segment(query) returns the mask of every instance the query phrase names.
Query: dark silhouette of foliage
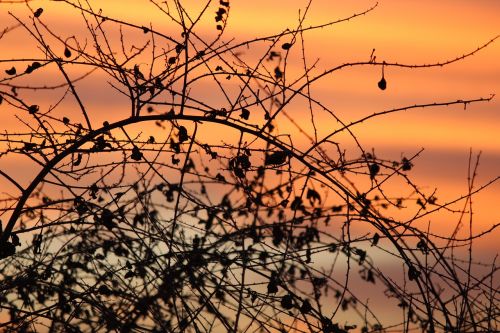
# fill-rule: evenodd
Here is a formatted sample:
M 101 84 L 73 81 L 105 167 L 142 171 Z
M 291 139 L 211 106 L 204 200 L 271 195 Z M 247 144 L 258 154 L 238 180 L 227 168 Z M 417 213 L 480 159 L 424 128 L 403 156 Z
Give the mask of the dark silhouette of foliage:
M 22 159 L 33 162 L 32 174 L 17 178 L 0 169 L 0 177 L 14 189 L 2 198 L 0 248 L 0 326 L 7 332 L 320 332 L 329 333 L 411 331 L 481 332 L 498 330 L 498 299 L 493 281 L 497 275 L 497 267 L 491 264 L 483 275 L 474 275 L 472 253 L 460 259 L 453 251 L 471 247 L 476 235 L 443 237 L 420 226 L 438 211 L 472 216 L 471 197 L 498 179 L 473 188 L 476 165 L 471 154 L 470 192 L 453 202 L 442 202 L 413 183 L 410 174 L 419 154 L 389 161 L 365 150 L 355 137 L 354 126 L 381 115 L 412 109 L 487 102 L 491 97 L 423 104 L 383 111 L 347 124 L 312 95 L 309 88 L 324 77 L 352 66 L 367 66 L 383 72 L 377 87 L 388 90 L 383 68 L 398 67 L 412 69 L 444 66 L 469 57 L 491 44 L 496 38 L 462 56 L 442 62 L 421 65 L 377 61 L 373 53 L 366 61 L 345 63 L 315 75 L 304 60 L 302 74 L 293 77 L 286 71 L 296 51 L 305 59 L 304 32 L 338 24 L 371 12 L 375 7 L 343 19 L 306 27 L 302 24 L 309 6 L 302 12 L 297 27 L 271 36 L 236 42 L 224 38 L 233 1 L 208 2 L 195 17 L 180 1 L 150 1 L 169 23 L 139 24 L 108 15 L 87 2 L 63 0 L 66 12 L 79 15 L 84 31 L 74 37 L 52 27 L 49 9 L 27 7 L 32 13 L 24 18 L 10 14 L 17 28 L 28 33 L 40 52 L 27 58 L 0 59 L 5 75 L 0 78 L 0 117 L 15 112 L 25 129 L 0 133 L 0 159 Z M 82 87 L 90 79 L 95 96 L 107 85 L 106 98 L 120 105 L 120 110 L 96 111 L 92 98 Z M 327 113 L 335 124 L 327 135 L 317 132 L 314 114 Z M 311 111 L 296 120 L 286 112 L 297 101 L 305 101 Z M 285 121 L 310 142 L 307 148 L 294 144 L 299 140 L 279 127 Z M 347 154 L 336 138 L 347 134 L 357 146 L 356 154 Z M 387 255 L 404 273 L 403 277 L 385 269 L 378 260 Z M 388 323 L 380 318 L 379 304 L 394 306 L 394 322 Z M 403 178 L 407 188 L 396 194 L 385 188 L 390 179 Z M 208 16 L 212 29 L 211 34 L 198 27 Z M 366 294 L 379 289 L 381 297 L 366 301 Z M 462 210 L 454 211 L 456 201 L 467 203 Z M 401 211 L 413 212 L 410 219 L 398 217 Z M 39 86 L 34 75 L 43 75 L 46 82 Z

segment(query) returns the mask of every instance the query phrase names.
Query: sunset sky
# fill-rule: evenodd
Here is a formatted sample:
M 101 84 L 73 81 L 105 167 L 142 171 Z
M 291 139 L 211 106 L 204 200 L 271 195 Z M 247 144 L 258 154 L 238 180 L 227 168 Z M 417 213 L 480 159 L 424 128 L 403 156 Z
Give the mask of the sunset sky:
M 349 66 L 318 79 L 311 87 L 311 94 L 346 124 L 376 113 L 409 106 L 451 102 L 495 96 L 492 100 L 475 103 L 410 109 L 374 117 L 352 127 L 355 136 L 366 151 L 374 151 L 377 157 L 394 160 L 412 156 L 424 149 L 414 162 L 414 168 L 407 174 L 424 192 L 431 193 L 437 188 L 436 195 L 442 204 L 467 193 L 467 181 L 470 152 L 473 159 L 481 152 L 476 187 L 500 176 L 500 38 L 471 56 L 442 67 L 421 68 L 383 67 L 388 88 L 382 91 L 377 85 L 382 73 L 382 65 Z M 377 61 L 391 64 L 418 65 L 442 63 L 472 52 L 500 35 L 500 0 L 419 0 L 380 0 L 373 10 L 345 22 L 303 32 L 306 65 L 316 65 L 309 74 L 314 77 L 343 64 L 369 61 L 372 51 Z M 289 29 L 295 29 L 309 2 L 304 0 L 274 1 L 255 0 L 251 1 L 231 0 L 229 20 L 221 41 L 233 44 L 266 36 L 277 35 Z M 8 91 L 5 71 L 14 65 L 22 71 L 27 62 L 12 63 L 11 59 L 43 59 L 44 54 L 25 30 L 19 27 L 2 35 L 1 31 L 16 24 L 15 17 L 29 24 L 31 13 L 23 3 L 0 1 L 0 91 Z M 128 102 L 109 87 L 110 79 L 102 72 L 95 72 L 75 85 L 86 105 L 92 122 L 99 124 L 129 116 Z M 103 15 L 154 29 L 180 38 L 178 30 L 173 30 L 168 20 L 149 1 L 131 0 L 92 1 L 95 11 L 101 8 Z M 86 31 L 78 11 L 61 2 L 35 0 L 28 3 L 33 8 L 44 7 L 41 19 L 60 36 L 73 43 L 72 36 L 83 36 Z M 347 1 L 313 0 L 302 26 L 308 27 L 342 19 L 375 6 L 375 1 Z M 477 234 L 500 222 L 500 180 L 477 195 L 474 200 L 474 230 Z M 12 157 L 3 158 L 0 154 L 0 170 L 7 172 L 21 184 L 28 184 L 39 168 L 26 158 Z M 3 134 L 27 131 L 22 122 L 27 117 L 3 103 L 0 107 L 0 130 Z M 499 230 L 495 230 L 475 243 L 478 260 L 490 263 L 498 253 Z M 311 136 L 314 132 L 307 103 L 299 101 L 286 108 L 287 114 Z M 212 105 L 223 99 L 213 82 L 200 81 L 194 84 L 190 94 Z M 300 38 L 289 51 L 286 74 L 290 81 L 304 73 Z M 64 82 L 55 66 L 46 66 L 24 83 L 36 85 Z M 197 26 L 196 34 L 209 40 L 217 35 L 213 15 L 218 6 L 217 0 Z M 316 110 L 315 124 L 320 138 L 342 126 L 326 112 Z M 458 214 L 438 214 L 429 218 L 433 228 L 446 235 L 458 221 Z M 290 133 L 296 146 L 306 150 L 311 142 L 287 120 L 277 124 L 281 133 Z M 262 56 L 268 45 L 263 43 L 237 49 L 241 58 L 251 62 Z M 62 104 L 62 108 L 74 119 L 83 123 L 83 118 L 69 97 Z M 213 142 L 220 143 L 231 135 L 207 127 L 205 134 Z M 359 153 L 353 139 L 347 136 L 339 136 L 338 141 L 354 156 Z M 54 91 L 45 95 L 38 93 L 38 104 L 47 109 L 56 102 Z M 193 17 L 201 10 L 204 1 L 191 0 L 182 2 Z M 16 190 L 12 184 L 0 178 L 0 196 Z M 84 69 L 67 64 L 68 72 L 73 79 L 84 73 Z M 136 31 L 129 34 L 130 42 L 140 41 L 145 35 Z M 283 43 L 292 41 L 286 35 L 275 46 L 279 52 Z M 53 52 L 62 52 L 63 45 L 54 41 Z M 137 60 L 142 69 L 148 67 L 147 58 Z M 160 131 L 152 125 L 136 131 Z M 397 193 L 401 184 L 388 184 Z M 67 114 L 57 109 L 53 115 L 60 117 Z M 110 37 L 117 42 L 119 36 L 116 30 Z M 91 40 L 83 38 L 79 42 L 92 44 Z M 227 88 L 238 90 L 237 82 Z M 0 149 L 5 149 L 5 143 L 0 141 Z
M 388 0 L 379 2 L 375 9 L 364 16 L 304 34 L 307 61 L 309 65 L 318 60 L 314 73 L 318 73 L 346 62 L 366 61 L 374 48 L 377 61 L 396 62 L 406 64 L 422 64 L 446 61 L 472 51 L 500 33 L 500 2 L 492 0 L 470 1 L 412 1 Z M 449 198 L 465 190 L 469 150 L 475 153 L 482 152 L 478 180 L 483 182 L 499 175 L 500 165 L 500 99 L 497 95 L 492 101 L 469 105 L 466 109 L 461 105 L 411 110 L 375 118 L 355 127 L 354 131 L 366 148 L 374 147 L 379 156 L 398 159 L 402 154 L 411 155 L 424 148 L 424 152 L 416 162 L 412 175 L 418 184 L 431 189 L 437 187 L 442 197 Z M 388 87 L 385 91 L 378 90 L 377 83 L 381 76 L 380 67 L 363 66 L 343 69 L 319 80 L 312 88 L 312 94 L 330 108 L 346 123 L 373 113 L 404 106 L 478 98 L 500 93 L 500 42 L 498 41 L 471 57 L 444 67 L 416 69 L 384 68 Z M 279 33 L 288 28 L 296 27 L 300 8 L 303 12 L 308 1 L 233 1 L 225 39 L 239 41 Z M 102 8 L 105 15 L 122 18 L 137 24 L 161 29 L 164 18 L 148 1 L 95 1 L 95 9 Z M 341 1 L 314 0 L 303 26 L 319 24 L 346 17 L 375 5 L 373 1 Z M 31 8 L 45 7 L 44 20 L 58 31 L 77 34 L 82 25 L 77 12 L 57 2 L 31 1 Z M 110 117 L 121 108 L 108 94 L 95 89 L 95 80 L 84 80 L 77 86 L 94 110 L 96 120 L 103 111 Z M 486 225 L 497 222 L 500 217 L 495 207 L 500 199 L 500 185 L 496 184 L 477 198 L 477 222 Z M 0 40 L 3 60 L 12 55 L 29 57 L 32 47 L 25 32 L 18 29 Z M 28 13 L 22 4 L 0 3 L 0 21 L 4 27 L 14 22 L 8 11 L 24 19 Z M 297 61 L 290 61 L 289 71 L 298 73 L 302 70 L 298 46 L 289 52 Z M 0 116 L 7 130 L 13 131 L 21 125 L 13 116 L 4 113 Z M 198 29 L 212 35 L 215 28 L 210 14 L 202 21 Z M 326 133 L 336 125 L 329 119 L 318 117 L 318 130 Z M 296 119 L 309 116 L 299 108 L 287 110 Z M 185 7 L 196 13 L 201 3 L 194 1 Z M 250 57 L 257 51 L 251 48 L 246 51 Z M 1 63 L 2 69 L 8 69 L 9 63 Z M 35 79 L 43 83 L 44 75 Z M 202 89 L 199 94 L 211 93 Z

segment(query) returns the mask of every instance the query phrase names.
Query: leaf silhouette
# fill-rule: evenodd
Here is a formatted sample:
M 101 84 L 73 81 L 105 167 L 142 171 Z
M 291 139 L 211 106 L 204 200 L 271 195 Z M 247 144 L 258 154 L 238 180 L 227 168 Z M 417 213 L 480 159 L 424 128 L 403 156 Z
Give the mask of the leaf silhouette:
M 170 147 L 175 153 L 179 154 L 180 152 L 180 147 L 179 143 L 175 141 L 171 138 L 170 143 Z
M 283 296 L 281 300 L 281 305 L 283 308 L 288 310 L 293 308 L 293 299 L 292 295 L 288 294 L 284 296 Z
M 312 204 L 314 204 L 317 200 L 319 204 L 320 202 L 321 204 L 321 197 L 318 192 L 311 188 L 309 189 L 308 189 L 306 197 L 311 203 Z
M 241 112 L 240 117 L 241 118 L 245 120 L 248 120 L 250 115 L 250 113 L 248 109 L 244 108 L 243 108 Z
M 293 210 L 299 210 L 303 209 L 302 198 L 300 196 L 296 196 L 292 202 L 291 206 L 289 207 Z
M 278 285 L 276 279 L 272 277 L 269 282 L 267 286 L 267 290 L 268 294 L 273 294 L 278 292 Z
M 266 155 L 265 160 L 265 165 L 280 165 L 286 162 L 287 153 L 286 153 L 282 151 L 275 151 L 270 154 Z
M 94 139 L 94 145 L 92 148 L 93 151 L 104 151 L 106 147 L 107 148 L 112 148 L 111 144 L 108 142 L 106 140 L 103 134 Z
M 275 75 L 276 79 L 279 79 L 283 77 L 283 73 L 279 67 L 276 67 L 274 70 Z
M 374 179 L 377 174 L 378 174 L 380 170 L 380 166 L 376 163 L 374 163 L 369 165 L 370 178 L 373 179 Z
M 180 125 L 178 135 L 180 144 L 181 143 L 187 141 L 189 138 L 187 130 L 184 126 L 181 126 Z
M 11 69 L 5 70 L 6 74 L 11 75 L 15 75 L 16 73 L 16 68 L 14 67 L 9 68 Z
M 408 270 L 408 277 L 410 281 L 416 280 L 420 275 L 420 272 L 416 270 L 417 269 L 413 266 L 410 266 Z
M 34 254 L 40 254 L 41 252 L 41 247 L 43 236 L 40 234 L 36 234 L 34 235 L 33 236 L 33 242 L 32 240 L 33 250 Z
M 176 158 L 175 155 L 175 154 L 171 156 L 171 160 L 173 165 L 178 165 L 180 163 L 180 159 Z
M 312 309 L 312 307 L 309 301 L 309 300 L 305 299 L 303 303 L 300 308 L 301 313 L 305 314 L 309 313 Z
M 184 45 L 182 44 L 177 44 L 175 48 L 176 53 L 179 54 L 181 53 L 184 48 Z
M 0 259 L 6 258 L 12 256 L 16 253 L 16 249 L 14 245 L 10 242 L 6 241 L 8 242 L 0 243 Z
M 103 210 L 100 217 L 100 221 L 107 229 L 111 230 L 112 228 L 116 227 L 116 223 L 113 221 L 115 217 L 113 213 L 108 209 L 103 209 Z
M 74 161 L 73 166 L 79 166 L 81 163 L 82 159 L 82 155 L 80 152 L 77 156 L 77 158 L 75 162 Z
M 139 161 L 143 158 L 143 154 L 142 154 L 137 146 L 134 146 L 132 150 L 131 159 L 136 160 L 134 161 Z
M 413 165 L 406 157 L 403 157 L 401 164 L 402 162 L 402 170 L 404 171 L 408 171 L 412 169 Z
M 19 238 L 17 234 L 14 233 L 11 235 L 12 243 L 14 246 L 20 246 L 21 244 Z
M 97 292 L 102 295 L 109 296 L 113 293 L 112 292 L 109 288 L 109 287 L 105 285 L 102 285 L 98 288 Z
M 39 106 L 37 105 L 32 105 L 28 107 L 28 111 L 30 114 L 34 114 L 38 112 L 39 110 Z
M 134 75 L 136 79 L 146 80 L 145 79 L 145 78 L 143 74 L 140 70 L 138 65 L 134 65 Z
M 29 64 L 25 71 L 26 74 L 30 74 L 31 73 L 35 70 L 41 67 L 41 64 L 38 62 L 33 62 L 30 66 Z

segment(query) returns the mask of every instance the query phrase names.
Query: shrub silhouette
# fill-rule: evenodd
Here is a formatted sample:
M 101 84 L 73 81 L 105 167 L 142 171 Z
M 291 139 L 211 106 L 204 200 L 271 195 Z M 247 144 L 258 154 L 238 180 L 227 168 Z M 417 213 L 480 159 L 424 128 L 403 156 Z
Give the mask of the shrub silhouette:
M 383 72 L 377 87 L 389 90 L 383 69 L 389 67 L 423 68 L 443 66 L 472 56 L 497 38 L 464 55 L 442 62 L 420 65 L 377 61 L 373 53 L 366 62 L 345 63 L 314 76 L 305 61 L 300 75 L 287 74 L 294 50 L 304 55 L 303 32 L 341 23 L 369 13 L 376 7 L 327 24 L 304 27 L 305 10 L 295 29 L 237 43 L 224 39 L 232 1 L 209 2 L 196 17 L 177 0 L 172 4 L 151 2 L 169 21 L 165 29 L 160 22 L 142 26 L 95 9 L 88 3 L 63 1 L 66 12 L 79 13 L 85 31 L 75 37 L 53 30 L 48 9 L 27 7 L 32 13 L 25 17 L 12 16 L 17 28 L 24 29 L 42 52 L 43 57 L 2 59 L 5 71 L 0 92 L 1 109 L 17 112 L 26 129 L 1 134 L 0 159 L 24 159 L 36 165 L 28 182 L 0 169 L 0 176 L 15 189 L 3 198 L 0 246 L 0 299 L 2 328 L 11 332 L 89 332 L 108 331 L 131 332 L 379 332 L 420 330 L 427 332 L 492 331 L 498 328 L 498 308 L 493 281 L 497 269 L 493 264 L 483 276 L 472 275 L 473 256 L 459 260 L 452 250 L 470 246 L 478 234 L 465 239 L 437 236 L 413 222 L 450 207 L 455 202 L 441 202 L 412 183 L 410 173 L 418 154 L 395 161 L 381 158 L 358 143 L 358 157 L 349 157 L 335 138 L 343 134 L 358 142 L 352 127 L 381 115 L 411 109 L 489 101 L 492 97 L 424 104 L 383 111 L 347 124 L 312 96 L 309 88 L 326 76 L 351 66 L 370 66 Z M 394 324 L 379 319 L 378 305 L 387 303 L 386 299 L 362 300 L 367 291 L 379 288 L 392 301 L 400 319 Z M 129 108 L 105 114 L 92 108 L 92 93 L 99 96 L 102 82 L 115 94 L 106 97 Z M 314 114 L 320 111 L 328 113 L 339 126 L 323 137 L 316 129 Z M 392 178 L 402 178 L 414 194 L 394 198 L 385 187 Z M 382 254 L 390 255 L 395 264 L 403 267 L 404 276 L 398 276 L 377 262 Z M 293 125 L 297 134 L 311 141 L 306 149 L 293 143 L 299 139 L 279 127 L 285 119 Z M 299 100 L 310 106 L 303 119 L 295 119 L 286 112 Z M 473 195 L 493 182 L 473 190 L 476 165 L 471 157 L 470 193 L 457 199 L 468 203 Z M 411 220 L 397 218 L 399 210 L 419 208 Z M 212 27 L 211 35 L 198 26 L 208 17 Z M 91 95 L 79 87 L 92 79 Z M 35 76 L 44 74 L 45 83 L 38 85 Z M 252 55 L 246 59 L 241 53 L 249 47 Z

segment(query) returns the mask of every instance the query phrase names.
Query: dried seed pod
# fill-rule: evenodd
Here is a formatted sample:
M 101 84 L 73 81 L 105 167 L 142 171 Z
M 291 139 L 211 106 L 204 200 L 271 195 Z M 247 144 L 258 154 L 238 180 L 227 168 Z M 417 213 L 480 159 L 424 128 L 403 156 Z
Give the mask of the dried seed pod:
M 43 12 L 43 8 L 38 8 L 34 13 L 34 17 L 38 18 L 39 17 L 40 17 Z
M 66 46 L 64 52 L 64 56 L 67 58 L 71 57 L 72 54 L 70 49 Z
M 379 82 L 378 81 L 378 86 L 381 90 L 385 90 L 387 86 L 387 83 L 384 77 L 383 76 Z
M 384 72 L 385 62 L 384 60 L 382 67 L 382 77 L 380 81 L 378 82 L 378 86 L 381 90 L 385 90 L 387 87 L 387 81 L 386 83 Z

